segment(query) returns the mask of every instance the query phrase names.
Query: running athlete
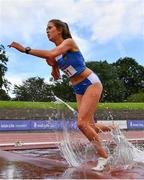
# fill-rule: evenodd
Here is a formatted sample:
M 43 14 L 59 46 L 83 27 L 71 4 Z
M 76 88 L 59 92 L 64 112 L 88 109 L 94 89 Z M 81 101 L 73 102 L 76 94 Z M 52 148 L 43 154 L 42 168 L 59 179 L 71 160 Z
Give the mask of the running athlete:
M 46 61 L 52 68 L 52 74 L 55 80 L 59 79 L 60 75 L 58 70 L 60 69 L 67 75 L 71 82 L 75 93 L 76 97 L 78 112 L 78 117 L 77 126 L 82 132 L 89 140 L 89 141 L 93 143 L 97 150 L 97 155 L 98 153 L 99 157 L 98 165 L 93 170 L 103 170 L 104 167 L 107 161 L 108 155 L 101 143 L 98 134 L 100 130 L 105 131 L 110 131 L 113 126 L 109 126 L 102 124 L 95 123 L 93 118 L 95 111 L 100 99 L 102 93 L 103 87 L 101 82 L 97 75 L 90 69 L 86 67 L 84 60 L 79 48 L 73 39 L 70 33 L 67 23 L 57 19 L 51 19 L 48 23 L 46 30 L 47 35 L 49 40 L 57 46 L 51 50 L 36 50 L 29 47 L 25 47 L 18 43 L 13 42 L 8 46 L 14 48 L 23 53 L 25 53 L 42 58 L 46 59 Z

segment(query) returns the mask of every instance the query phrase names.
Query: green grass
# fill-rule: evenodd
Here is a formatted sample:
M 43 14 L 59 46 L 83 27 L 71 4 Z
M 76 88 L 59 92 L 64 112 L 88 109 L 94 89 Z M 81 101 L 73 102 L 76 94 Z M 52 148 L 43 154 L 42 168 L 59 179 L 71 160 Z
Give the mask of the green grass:
M 99 109 L 118 109 L 116 110 L 121 109 L 134 109 L 132 110 L 137 109 L 144 109 L 144 103 L 136 103 L 130 102 L 132 103 L 100 103 L 98 106 Z
M 31 102 L 15 101 L 0 101 L 0 108 L 26 108 L 41 109 L 46 109 L 51 108 L 55 109 L 59 106 L 61 105 L 57 104 L 57 106 L 55 103 L 51 102 Z
M 0 101 L 0 108 L 29 108 L 38 109 L 38 108 L 42 109 L 46 109 L 51 108 L 55 109 L 59 107 L 61 108 L 64 107 L 60 104 L 56 104 L 52 102 L 30 102 L 14 101 Z M 116 110 L 121 109 L 144 109 L 144 103 L 99 103 L 98 108 L 99 109 L 118 109 Z M 76 109 L 76 103 L 70 102 L 68 104 L 75 109 Z

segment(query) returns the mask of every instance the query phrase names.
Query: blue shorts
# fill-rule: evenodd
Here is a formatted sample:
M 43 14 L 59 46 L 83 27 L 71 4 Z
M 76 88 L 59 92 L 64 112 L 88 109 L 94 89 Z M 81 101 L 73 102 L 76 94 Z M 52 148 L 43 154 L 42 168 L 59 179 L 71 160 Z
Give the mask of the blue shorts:
M 101 83 L 100 79 L 98 77 L 95 73 L 91 73 L 88 77 L 79 83 L 75 85 L 73 85 L 74 92 L 77 94 L 83 95 L 88 87 L 93 84 L 96 83 Z

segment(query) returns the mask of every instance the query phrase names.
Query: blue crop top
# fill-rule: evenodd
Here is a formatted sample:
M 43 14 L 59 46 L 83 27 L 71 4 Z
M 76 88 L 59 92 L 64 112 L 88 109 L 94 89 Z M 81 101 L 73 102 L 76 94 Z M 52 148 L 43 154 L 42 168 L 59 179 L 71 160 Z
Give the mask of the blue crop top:
M 79 74 L 86 69 L 86 65 L 85 64 L 84 59 L 80 51 L 75 51 L 77 52 L 68 52 L 63 55 L 60 55 L 55 58 L 59 68 L 70 78 L 74 76 Z

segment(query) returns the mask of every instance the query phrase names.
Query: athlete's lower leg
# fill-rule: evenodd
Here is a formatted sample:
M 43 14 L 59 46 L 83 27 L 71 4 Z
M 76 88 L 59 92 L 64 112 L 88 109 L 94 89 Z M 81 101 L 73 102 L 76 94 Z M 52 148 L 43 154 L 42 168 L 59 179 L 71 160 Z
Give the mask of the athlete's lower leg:
M 95 124 L 94 128 L 97 133 L 101 132 L 104 131 L 102 132 L 110 131 L 111 131 L 111 130 L 116 128 L 116 125 L 107 125 L 100 123 L 95 123 Z
M 89 141 L 93 143 L 97 150 L 97 152 L 100 157 L 107 158 L 108 156 L 108 155 L 101 143 L 99 137 L 94 128 L 94 123 L 90 122 L 86 122 L 81 120 L 78 121 L 78 126 L 79 128 L 83 133 L 89 140 Z

